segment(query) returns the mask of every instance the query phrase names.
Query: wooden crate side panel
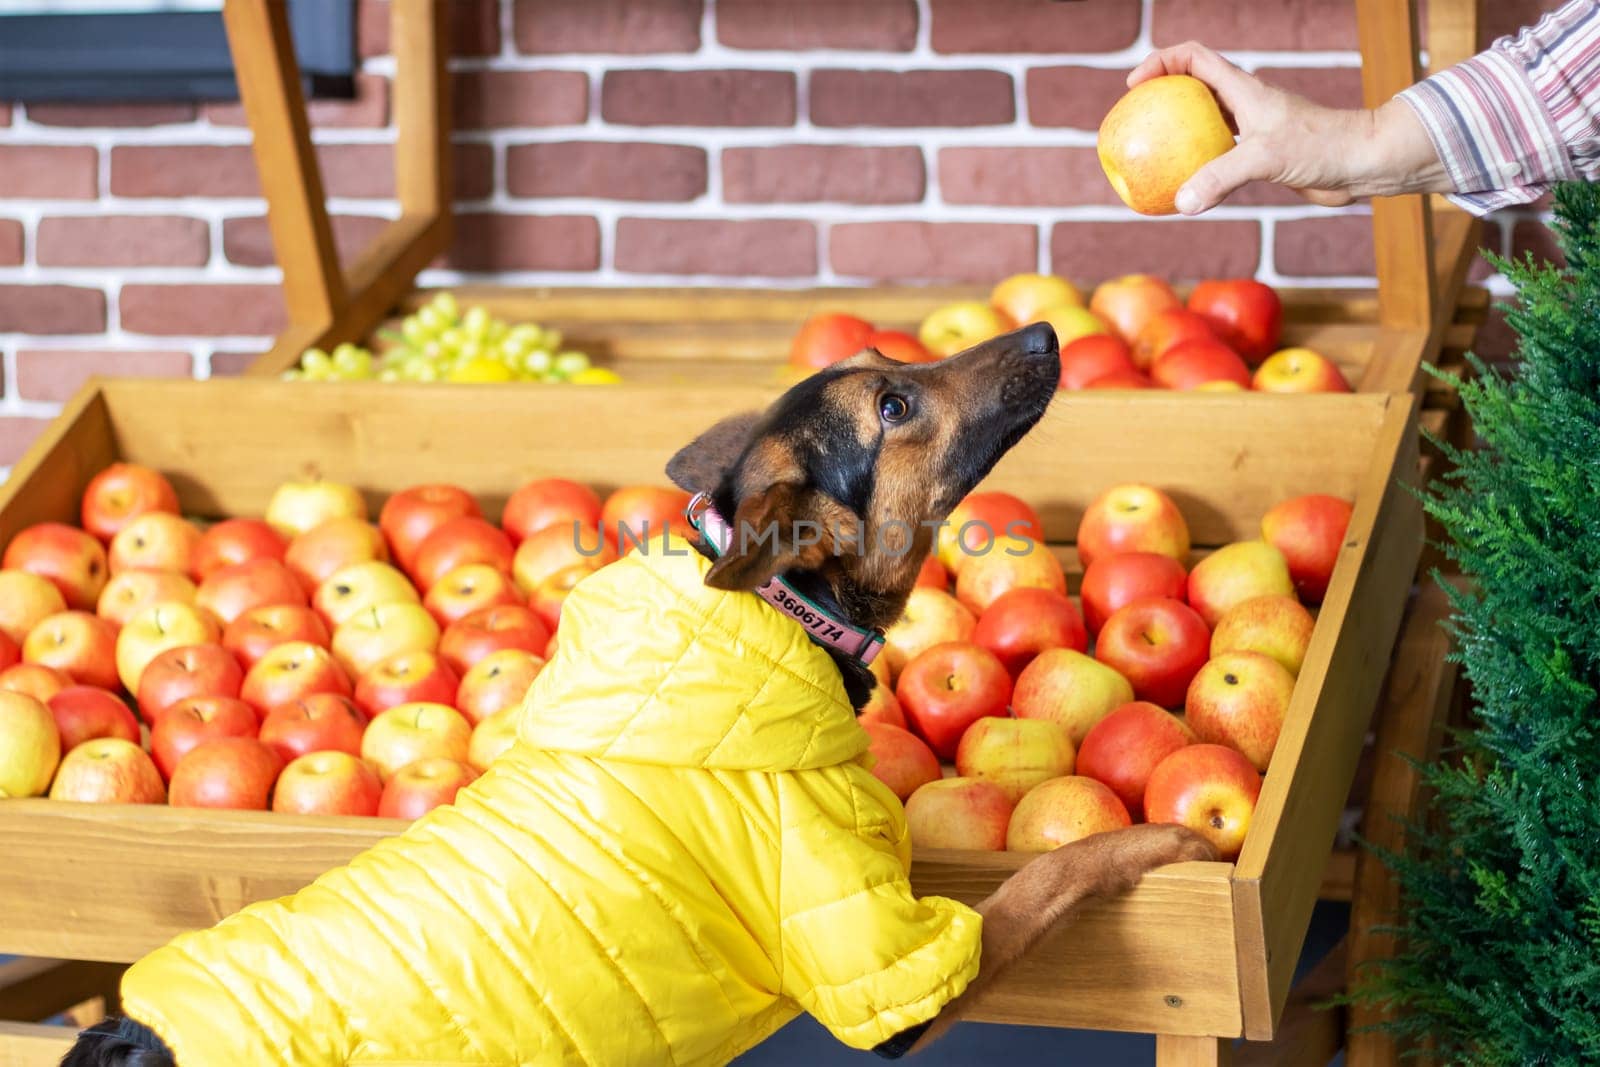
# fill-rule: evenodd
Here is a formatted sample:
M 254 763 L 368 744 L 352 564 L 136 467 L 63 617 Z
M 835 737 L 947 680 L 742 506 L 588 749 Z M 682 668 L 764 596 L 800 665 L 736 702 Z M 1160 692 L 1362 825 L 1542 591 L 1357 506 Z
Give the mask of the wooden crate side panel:
M 83 491 L 94 474 L 119 457 L 106 405 L 98 383 L 91 382 L 82 388 L 14 466 L 8 479 L 0 487 L 0 546 L 4 546 L 23 528 L 38 522 L 53 521 L 79 524 Z
M 56 1067 L 76 1041 L 76 1030 L 64 1026 L 50 1026 L 28 1023 L 0 1023 L 0 1067 Z
M 479 497 L 495 516 L 508 493 L 528 478 L 556 474 L 608 488 L 630 483 L 662 483 L 665 462 L 680 447 L 726 414 L 762 407 L 777 394 L 776 388 L 665 389 L 626 385 L 583 391 L 462 386 L 352 386 L 244 381 L 191 384 L 126 381 L 106 386 L 119 439 L 128 457 L 170 473 L 186 509 L 203 514 L 259 514 L 279 482 L 312 473 L 361 486 L 375 509 L 384 494 L 427 481 L 456 482 Z M 1071 541 L 1084 507 L 1103 490 L 1126 481 L 1152 481 L 1171 492 L 1185 511 L 1197 546 L 1257 537 L 1261 515 L 1284 497 L 1311 492 L 1355 495 L 1387 400 L 1372 396 L 1149 396 L 1135 406 L 1113 395 L 1059 394 L 1042 424 L 998 465 L 985 487 L 1015 492 L 1039 507 L 1049 541 Z
M 1395 639 L 1421 549 L 1422 509 L 1408 488 L 1418 464 L 1417 435 L 1409 398 L 1397 397 L 1379 441 L 1367 486 L 1358 496 L 1345 547 L 1335 571 L 1255 813 L 1255 823 L 1241 854 L 1235 888 L 1246 1037 L 1268 1040 L 1283 1005 L 1328 854 Z
M 9 802 L 0 812 L 0 833 L 13 859 L 0 870 L 0 895 L 11 907 L 0 936 L 0 951 L 130 963 L 181 931 L 204 927 L 254 901 L 289 894 L 406 825 L 392 820 L 298 817 L 252 812 L 195 812 L 140 806 L 79 806 L 34 800 Z M 980 1017 L 1016 1023 L 1228 1035 L 1240 1032 L 1227 864 L 1181 864 L 1151 873 L 1132 894 L 1092 905 L 1074 924 L 1048 940 L 997 988 Z M 916 892 L 977 902 L 1028 858 L 1020 855 L 934 852 L 919 856 L 912 871 Z M 115 880 L 85 879 L 84 870 L 116 870 Z

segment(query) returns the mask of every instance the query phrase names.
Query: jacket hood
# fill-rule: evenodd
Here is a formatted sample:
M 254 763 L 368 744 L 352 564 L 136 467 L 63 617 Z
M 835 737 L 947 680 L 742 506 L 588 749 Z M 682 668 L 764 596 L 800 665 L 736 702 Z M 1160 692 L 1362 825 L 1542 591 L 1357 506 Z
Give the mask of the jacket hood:
M 870 740 L 857 722 L 834 662 L 801 628 L 753 593 L 721 591 L 703 584 L 710 563 L 683 540 L 674 539 L 604 567 L 575 586 L 563 605 L 557 654 L 536 679 L 522 708 L 519 739 L 540 748 L 600 759 L 711 769 L 774 772 L 825 767 L 863 758 Z

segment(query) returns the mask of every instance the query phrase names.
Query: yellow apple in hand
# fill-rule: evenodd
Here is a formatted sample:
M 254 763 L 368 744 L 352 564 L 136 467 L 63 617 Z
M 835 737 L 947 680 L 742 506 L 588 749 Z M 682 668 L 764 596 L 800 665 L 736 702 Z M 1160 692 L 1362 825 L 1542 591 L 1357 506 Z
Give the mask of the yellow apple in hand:
M 1186 75 L 1156 77 L 1133 88 L 1113 106 L 1100 127 L 1097 146 L 1100 162 L 1112 186 L 1131 209 L 1146 215 L 1176 214 L 1175 198 L 1182 185 L 1208 162 L 1232 149 L 1234 138 L 1212 93 L 1202 81 Z

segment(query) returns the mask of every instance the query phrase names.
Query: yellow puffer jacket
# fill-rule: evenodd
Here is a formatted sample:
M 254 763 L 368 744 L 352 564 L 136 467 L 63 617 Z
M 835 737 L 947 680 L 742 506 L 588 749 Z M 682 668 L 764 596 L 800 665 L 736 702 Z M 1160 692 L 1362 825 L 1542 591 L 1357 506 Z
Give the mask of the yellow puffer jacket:
M 350 1064 L 714 1064 L 754 1046 L 803 1009 L 852 1047 L 868 1048 L 936 1014 L 977 972 L 981 919 L 965 905 L 940 898 L 914 899 L 907 878 L 910 849 L 901 804 L 868 772 L 867 737 L 855 721 L 834 666 L 797 626 L 754 595 L 705 588 L 706 561 L 677 541 L 672 555 L 632 556 L 586 579 L 567 599 L 559 652 L 529 692 L 516 745 L 457 800 L 290 897 L 251 906 L 209 930 L 184 934 L 129 969 L 122 984 L 125 1011 L 162 1035 L 182 1067 Z

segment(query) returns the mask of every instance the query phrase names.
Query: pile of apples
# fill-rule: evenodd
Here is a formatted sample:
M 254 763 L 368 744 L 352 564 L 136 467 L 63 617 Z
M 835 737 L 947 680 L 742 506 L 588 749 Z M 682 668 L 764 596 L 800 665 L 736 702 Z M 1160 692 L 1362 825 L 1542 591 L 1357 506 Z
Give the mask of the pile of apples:
M 304 381 L 357 380 L 480 383 L 523 381 L 611 384 L 622 380 L 612 369 L 594 367 L 585 352 L 564 349 L 561 331 L 529 322 L 512 325 L 478 305 L 463 312 L 454 294 L 441 292 L 422 308 L 402 320 L 398 331 L 382 331 L 379 338 L 387 343 L 381 355 L 351 343 L 339 344 L 331 354 L 315 347 L 304 352 L 298 366 L 283 373 L 283 379 Z
M 1261 521 L 1261 538 L 1224 545 L 1189 567 L 1189 527 L 1173 498 L 1152 485 L 1128 484 L 1110 488 L 1088 505 L 1077 531 L 1077 552 L 1083 567 L 1079 606 L 1068 594 L 1064 567 L 1045 545 L 1038 513 L 1016 496 L 991 491 L 972 494 L 954 512 L 873 669 L 881 682 L 861 717 L 875 758 L 874 773 L 905 802 L 912 841 L 918 847 L 1042 851 L 1141 820 L 1182 824 L 1207 837 L 1225 859 L 1238 855 L 1313 632 L 1312 606 L 1322 601 L 1352 511 L 1349 502 L 1326 495 L 1297 496 L 1273 507 Z
M 422 485 L 388 496 L 375 524 L 355 487 L 325 480 L 290 481 L 276 488 L 262 518 L 230 518 L 205 528 L 182 517 L 174 488 L 158 471 L 120 462 L 94 476 L 81 499 L 82 527 L 46 522 L 19 531 L 0 558 L 0 797 L 48 795 L 55 799 L 413 818 L 451 799 L 513 741 L 513 712 L 554 649 L 563 599 L 580 579 L 619 556 L 616 540 L 599 531 L 681 532 L 686 493 L 653 486 L 622 487 L 603 500 L 589 487 L 561 479 L 532 480 L 509 497 L 498 525 L 486 520 L 475 498 L 457 485 Z
M 1128 275 L 1100 283 L 1088 299 L 1068 280 L 1052 275 L 1018 274 L 999 282 L 987 301 L 963 301 L 940 307 L 924 319 L 918 335 L 882 330 L 855 316 L 831 313 L 810 317 L 793 340 L 789 365 L 798 370 L 815 370 L 847 358 L 869 346 L 901 362 L 926 362 L 944 358 L 1022 325 L 1045 321 L 1054 328 L 1061 345 L 1061 389 L 1164 389 L 1209 391 L 1350 392 L 1350 388 L 1335 363 L 1305 347 L 1279 348 L 1282 304 L 1272 288 L 1251 278 L 1199 281 L 1184 303 L 1167 282 L 1149 275 Z

